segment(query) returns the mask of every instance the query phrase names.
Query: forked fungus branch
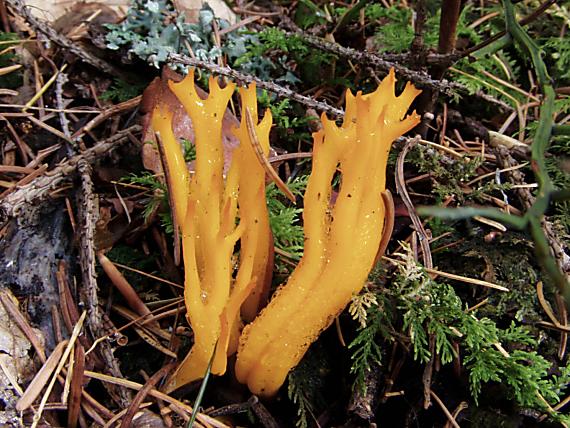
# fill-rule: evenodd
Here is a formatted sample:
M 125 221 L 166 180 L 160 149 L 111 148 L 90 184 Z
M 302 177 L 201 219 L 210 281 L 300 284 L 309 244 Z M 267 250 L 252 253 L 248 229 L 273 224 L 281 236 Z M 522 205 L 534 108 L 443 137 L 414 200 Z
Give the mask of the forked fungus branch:
M 309 347 L 347 305 L 352 295 L 360 291 L 374 263 L 383 232 L 385 208 L 381 194 L 386 188 L 386 165 L 391 142 L 420 122 L 417 114 L 405 115 L 413 100 L 421 92 L 408 83 L 400 96 L 395 95 L 395 75 L 393 69 L 372 94 L 346 94 L 346 113 L 341 127 L 322 115 L 323 129 L 314 134 L 313 165 L 304 200 L 304 221 L 305 243 L 304 255 L 287 282 L 278 289 L 267 307 L 257 316 L 258 309 L 269 284 L 272 267 L 272 241 L 265 198 L 265 171 L 256 156 L 248 131 L 245 110 L 250 112 L 255 124 L 255 133 L 266 155 L 269 149 L 270 113 L 266 112 L 262 121 L 257 123 L 256 87 L 241 88 L 242 118 L 240 127 L 234 131 L 241 143 L 234 153 L 227 178 L 223 178 L 223 159 L 221 121 L 235 86 L 232 82 L 221 90 L 215 78 L 210 78 L 210 96 L 204 101 L 196 94 L 192 73 L 180 83 L 169 82 L 170 88 L 181 101 L 193 122 L 197 157 L 194 175 L 189 174 L 180 147 L 172 131 L 172 114 L 161 104 L 154 111 L 153 128 L 160 133 L 167 167 L 173 212 L 182 236 L 185 273 L 185 299 L 189 321 L 195 336 L 194 346 L 170 381 L 169 390 L 203 377 L 213 353 L 212 374 L 224 374 L 228 356 L 235 352 L 239 343 L 236 370 L 238 380 L 247 385 L 253 393 L 263 396 L 273 396 Z M 238 272 L 233 275 L 232 258 L 237 241 L 241 244 Z M 341 185 L 336 200 L 331 200 L 333 178 L 339 172 Z M 242 317 L 250 322 L 240 335 Z

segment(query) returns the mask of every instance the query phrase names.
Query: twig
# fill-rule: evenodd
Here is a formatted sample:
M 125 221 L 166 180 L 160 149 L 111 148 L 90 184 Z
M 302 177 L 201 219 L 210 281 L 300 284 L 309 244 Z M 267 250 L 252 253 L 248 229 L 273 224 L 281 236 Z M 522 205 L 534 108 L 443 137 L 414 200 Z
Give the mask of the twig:
M 63 72 L 67 68 L 68 64 L 64 64 L 61 69 L 56 71 L 50 78 L 34 95 L 25 105 L 21 112 L 26 112 L 28 107 L 30 107 L 36 103 L 56 80 L 59 74 Z M 40 106 L 44 103 L 41 102 Z
M 151 315 L 151 311 L 140 298 L 137 293 L 121 273 L 109 259 L 101 252 L 98 252 L 98 258 L 99 262 L 106 274 L 127 302 L 130 307 L 139 315 L 143 317 Z
M 85 371 L 85 376 L 91 378 L 121 386 L 138 391 L 143 388 L 142 384 L 123 379 L 119 379 L 99 373 L 89 371 Z M 174 405 L 177 408 L 186 412 L 190 415 L 193 411 L 192 407 L 180 401 L 175 399 L 164 393 L 163 393 L 153 388 L 149 391 L 149 395 Z M 227 425 L 213 418 L 198 412 L 197 417 L 198 421 L 217 428 L 229 428 Z
M 36 428 L 41 418 L 42 413 L 55 383 L 66 362 L 80 333 L 87 313 L 84 311 L 75 326 L 73 332 L 56 368 L 51 380 L 48 385 L 40 403 L 37 413 L 34 416 L 31 426 L 31 428 Z
M 469 92 L 465 86 L 455 82 L 451 82 L 445 79 L 435 79 L 424 72 L 411 70 L 395 62 L 389 61 L 377 55 L 365 51 L 361 51 L 351 48 L 344 47 L 317 37 L 301 33 L 301 35 L 306 42 L 315 47 L 332 53 L 342 57 L 348 58 L 352 61 L 380 70 L 386 73 L 392 68 L 401 76 L 406 79 L 413 82 L 417 87 L 439 91 L 443 94 L 452 97 L 457 93 L 468 94 Z M 474 95 L 485 101 L 496 105 L 505 110 L 511 111 L 512 107 L 488 94 L 479 91 Z M 300 33 L 286 33 L 292 35 Z
M 62 72 L 57 74 L 56 83 L 56 92 L 55 90 L 56 98 L 56 107 L 60 110 L 58 113 L 62 130 L 65 136 L 69 138 L 72 136 L 69 129 L 69 121 L 66 116 L 64 111 L 63 92 L 63 85 L 69 81 L 66 74 Z
M 8 130 L 13 137 L 19 150 L 23 160 L 24 164 L 28 164 L 30 158 L 34 158 L 34 154 L 30 147 L 22 140 L 16 131 L 11 123 L 4 115 L 0 114 L 0 119 L 5 121 L 7 125 Z
M 464 410 L 468 408 L 469 407 L 467 402 L 463 401 L 462 400 L 457 406 L 452 415 L 454 420 L 456 420 L 458 415 Z M 448 421 L 443 428 L 449 428 L 452 424 L 451 420 L 448 420 Z
M 414 37 L 410 46 L 410 51 L 409 56 L 414 67 L 421 68 L 426 63 L 427 51 L 424 41 L 425 25 L 427 18 L 427 8 L 425 0 L 419 0 L 415 6 L 415 18 L 413 23 L 414 29 Z
M 78 344 L 75 349 L 72 379 L 71 381 L 69 398 L 68 403 L 68 413 L 67 428 L 76 428 L 80 416 L 82 392 L 83 388 L 83 374 L 85 367 L 85 352 L 84 347 L 80 344 Z
M 73 141 L 62 132 L 56 128 L 53 127 L 40 120 L 33 116 L 27 116 L 28 121 L 29 120 L 36 125 L 59 138 L 60 138 L 67 141 L 68 143 L 73 144 Z
M 430 274 L 433 274 L 441 276 L 466 283 L 483 286 L 505 292 L 509 292 L 509 289 L 500 285 L 485 281 L 458 275 L 445 272 L 431 268 L 425 268 L 425 271 Z M 395 264 L 404 264 L 401 261 L 384 256 L 381 258 Z
M 25 185 L 17 187 L 0 202 L 0 216 L 11 217 L 17 217 L 30 203 L 36 203 L 48 197 L 50 191 L 54 190 L 59 184 L 73 174 L 77 168 L 80 160 L 84 159 L 86 162 L 91 163 L 97 159 L 107 154 L 125 142 L 129 140 L 129 134 L 138 132 L 142 128 L 138 125 L 133 125 L 109 138 L 101 141 L 94 146 L 68 160 L 61 163 L 57 167 L 41 176 L 37 177 L 29 183 Z
M 461 1 L 457 0 L 444 0 L 441 9 L 441 16 L 439 29 L 438 52 L 441 54 L 448 54 L 454 52 L 456 41 L 456 34 L 457 26 L 461 10 Z
M 24 18 L 29 25 L 36 31 L 43 33 L 52 41 L 87 63 L 113 76 L 120 77 L 124 75 L 117 68 L 87 51 L 83 49 L 77 44 L 68 38 L 57 32 L 50 24 L 35 17 L 30 13 L 27 6 L 20 0 L 4 0 L 19 15 Z
M 258 396 L 253 396 L 248 400 L 251 404 L 251 408 L 253 412 L 260 422 L 264 428 L 279 428 L 280 426 L 264 405 L 260 402 Z
M 441 408 L 451 424 L 455 428 L 460 428 L 459 424 L 457 422 L 453 416 L 449 411 L 445 405 L 437 395 L 433 391 L 430 391 L 430 393 L 433 398 Z
M 568 312 L 563 299 L 559 294 L 556 294 L 555 297 L 556 302 L 558 311 L 561 321 L 561 326 L 568 327 Z M 568 339 L 568 334 L 565 332 L 561 332 L 561 336 L 559 346 L 558 357 L 560 361 L 563 361 L 565 357 Z
M 355 388 L 350 400 L 348 407 L 348 412 L 369 423 L 375 418 L 375 411 L 380 397 L 378 393 L 379 391 L 381 375 L 381 370 L 379 364 L 373 362 L 365 373 L 364 382 L 365 388 L 364 392 L 361 388 Z
M 418 87 L 431 89 L 440 91 L 446 95 L 453 96 L 456 91 L 464 91 L 462 85 L 444 80 L 437 80 L 430 77 L 427 73 L 420 71 L 414 71 L 394 62 L 388 61 L 372 53 L 342 46 L 308 34 L 287 32 L 286 35 L 290 37 L 295 36 L 301 37 L 305 42 L 314 47 L 337 55 L 368 66 L 373 67 L 387 73 L 392 68 L 401 76 L 406 79 L 415 83 Z
M 145 399 L 151 389 L 155 387 L 155 385 L 170 373 L 175 366 L 176 365 L 172 363 L 163 367 L 148 379 L 145 384 L 137 393 L 131 402 L 121 423 L 120 428 L 129 428 L 135 415 L 144 399 Z
M 433 333 L 429 335 L 429 349 L 430 357 L 424 368 L 422 376 L 423 391 L 424 399 L 423 407 L 427 410 L 431 405 L 431 397 L 433 393 L 431 387 L 434 365 L 436 357 L 435 346 L 435 336 Z
M 259 79 L 251 75 L 242 73 L 228 67 L 222 67 L 214 63 L 203 61 L 183 55 L 174 53 L 169 55 L 168 61 L 172 63 L 177 63 L 208 70 L 209 71 L 224 76 L 229 77 L 235 81 L 245 84 L 255 82 L 258 88 L 267 90 L 274 93 L 282 98 L 288 98 L 303 104 L 311 108 L 328 113 L 336 117 L 343 117 L 344 111 L 331 106 L 325 102 L 315 100 L 309 97 L 297 93 L 289 89 L 271 82 L 267 82 Z
M 140 95 L 131 99 L 118 104 L 116 104 L 100 112 L 97 116 L 92 119 L 84 126 L 78 130 L 73 134 L 71 138 L 77 140 L 92 130 L 97 126 L 102 123 L 107 119 L 112 116 L 127 110 L 134 108 L 139 105 L 143 95 Z
M 2 23 L 2 27 L 4 32 L 7 33 L 11 32 L 11 28 L 4 0 L 0 0 L 0 19 Z
M 87 355 L 94 351 L 101 342 L 105 341 L 119 333 L 129 327 L 136 324 L 144 325 L 144 319 L 149 318 L 150 323 L 150 316 L 140 317 L 136 318 L 127 314 L 127 310 L 120 310 L 119 308 L 118 312 L 132 320 L 118 328 L 115 328 L 108 332 L 104 335 L 96 339 L 91 347 L 86 351 L 86 355 Z M 166 309 L 166 308 L 179 305 L 183 299 L 182 298 L 178 299 L 173 299 L 173 302 L 163 306 L 161 308 L 155 309 L 154 313 L 155 312 Z M 112 308 L 116 310 L 118 308 L 116 305 Z M 154 333 L 159 333 L 155 329 Z M 163 334 L 166 333 L 160 330 Z M 167 340 L 171 338 L 168 336 Z M 158 335 L 160 336 L 160 332 Z
M 129 409 L 130 408 L 125 408 L 117 413 L 103 425 L 103 428 L 112 428 L 116 425 L 117 421 L 121 420 L 125 415 Z M 141 403 L 138 407 L 140 411 L 140 409 L 144 409 L 152 405 L 154 403 L 150 402 L 144 402 L 146 403 Z
M 455 48 L 457 25 L 461 10 L 461 0 L 443 0 L 441 10 L 439 29 L 438 52 L 441 54 L 448 54 L 453 52 Z M 433 112 L 440 90 L 429 88 L 421 94 L 417 102 L 418 111 L 422 114 L 425 112 Z M 442 79 L 451 64 L 444 64 L 440 65 L 435 65 L 430 68 L 430 73 L 433 78 L 438 80 Z M 428 124 L 423 120 L 417 130 L 423 138 L 426 136 L 428 129 Z M 445 129 L 442 135 L 444 135 Z
M 78 196 L 78 208 L 81 227 L 80 228 L 80 247 L 79 254 L 82 276 L 83 292 L 86 298 L 88 314 L 89 326 L 94 337 L 98 337 L 102 328 L 97 291 L 97 286 L 95 266 L 95 248 L 94 243 L 95 225 L 98 220 L 98 212 L 95 203 L 95 197 L 93 187 L 93 182 L 91 176 L 91 166 L 84 160 L 80 160 L 78 164 L 78 169 L 80 174 L 81 186 L 81 190 Z
M 81 187 L 78 197 L 78 204 L 79 218 L 81 219 L 79 255 L 82 275 L 82 290 L 87 305 L 88 325 L 93 338 L 100 337 L 107 332 L 101 321 L 103 317 L 99 306 L 97 278 L 95 263 L 95 225 L 99 218 L 99 212 L 97 207 L 93 184 L 91 167 L 85 159 L 80 159 L 77 167 L 80 175 Z M 103 342 L 99 349 L 102 357 L 111 374 L 117 377 L 122 377 L 119 364 L 113 353 L 109 342 Z M 109 392 L 124 408 L 130 400 L 127 390 L 113 388 L 109 385 L 105 385 Z
M 414 206 L 408 193 L 405 185 L 404 172 L 404 162 L 406 155 L 413 145 L 419 141 L 419 137 L 408 141 L 400 153 L 397 160 L 395 178 L 397 190 L 408 211 L 410 218 L 419 237 L 422 254 L 423 263 L 426 268 L 432 268 L 433 264 L 430 247 L 429 246 L 429 238 L 417 214 Z
M 296 199 L 293 193 L 281 179 L 264 154 L 257 135 L 252 115 L 249 109 L 245 108 L 243 113 L 245 116 L 245 120 L 249 138 L 249 140 L 253 148 L 258 161 L 267 174 L 276 185 L 285 195 L 285 196 L 295 204 L 296 203 Z
M 484 286 L 485 287 L 494 289 L 505 292 L 509 292 L 510 290 L 503 286 L 486 281 L 466 277 L 449 273 L 434 269 L 426 268 L 426 272 L 429 273 L 445 277 L 451 279 L 459 281 L 476 285 Z
M 160 277 L 142 271 L 123 264 L 116 262 L 118 261 L 113 261 L 114 265 L 123 269 L 125 269 L 150 278 L 156 281 L 162 282 L 169 285 L 183 290 L 184 286 Z

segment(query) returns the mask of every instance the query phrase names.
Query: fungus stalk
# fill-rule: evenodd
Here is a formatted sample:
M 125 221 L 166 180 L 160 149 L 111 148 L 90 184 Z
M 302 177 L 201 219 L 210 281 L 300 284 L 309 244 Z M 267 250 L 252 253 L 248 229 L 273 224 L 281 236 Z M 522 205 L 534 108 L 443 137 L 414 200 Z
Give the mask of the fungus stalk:
M 419 117 L 415 112 L 404 118 L 409 106 L 420 91 L 408 84 L 400 96 L 395 96 L 395 77 L 393 69 L 373 93 L 352 95 L 348 90 L 346 96 L 346 114 L 341 127 L 322 115 L 323 129 L 314 134 L 313 165 L 304 199 L 304 218 L 305 247 L 303 257 L 285 285 L 278 289 L 269 304 L 253 322 L 245 327 L 240 339 L 236 369 L 238 381 L 247 384 L 252 393 L 267 397 L 274 395 L 283 383 L 289 371 L 298 364 L 308 348 L 349 303 L 351 296 L 361 290 L 374 263 L 382 236 L 385 213 L 385 207 L 381 195 L 385 188 L 385 172 L 388 155 L 392 141 L 419 123 Z M 331 203 L 332 181 L 337 169 L 341 175 L 341 187 L 335 202 Z
M 180 83 L 169 82 L 169 87 L 182 104 L 192 121 L 195 138 L 196 153 L 195 172 L 191 175 L 186 166 L 181 148 L 172 131 L 172 114 L 165 105 L 159 104 L 153 113 L 152 127 L 159 133 L 175 225 L 180 229 L 185 275 L 184 298 L 187 309 L 187 317 L 194 334 L 194 343 L 190 352 L 170 379 L 167 389 L 172 390 L 203 377 L 213 355 L 211 373 L 220 375 L 226 372 L 227 356 L 236 352 L 241 326 L 240 309 L 249 320 L 254 317 L 270 282 L 273 246 L 266 207 L 264 170 L 258 161 L 248 134 L 244 117 L 239 128 L 233 131 L 240 141 L 239 147 L 234 150 L 231 165 L 226 179 L 223 174 L 224 154 L 222 143 L 222 122 L 228 102 L 236 86 L 231 82 L 222 89 L 214 77 L 209 80 L 210 93 L 207 99 L 200 99 L 194 85 L 194 70 Z M 248 109 L 252 113 L 256 133 L 266 156 L 269 150 L 268 137 L 272 119 L 268 111 L 261 122 L 257 124 L 257 105 L 255 85 L 241 89 L 242 111 Z M 232 261 L 235 247 L 239 240 L 240 244 L 239 266 L 235 275 Z

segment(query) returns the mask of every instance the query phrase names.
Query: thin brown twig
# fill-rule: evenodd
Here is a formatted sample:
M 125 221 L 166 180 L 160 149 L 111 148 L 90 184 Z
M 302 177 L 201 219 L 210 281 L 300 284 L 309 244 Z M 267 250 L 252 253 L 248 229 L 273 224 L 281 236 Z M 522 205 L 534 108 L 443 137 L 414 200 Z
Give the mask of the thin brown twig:
M 76 306 L 74 306 L 70 291 L 67 282 L 65 261 L 61 260 L 58 265 L 58 268 L 56 272 L 56 279 L 58 288 L 60 312 L 66 328 L 69 334 L 72 331 L 74 323 L 78 320 L 78 314 Z
M 433 267 L 433 263 L 430 250 L 429 243 L 430 238 L 427 234 L 410 198 L 405 185 L 404 170 L 404 162 L 406 155 L 413 145 L 419 141 L 419 137 L 417 137 L 408 141 L 400 153 L 397 160 L 395 181 L 397 190 L 407 208 L 410 218 L 419 237 L 420 243 L 422 250 L 422 257 L 424 266 L 429 269 Z
M 542 281 L 538 281 L 536 287 L 537 297 L 540 305 L 552 323 L 558 327 L 562 327 L 559 321 L 555 316 L 550 305 L 546 300 L 543 291 L 543 286 Z
M 154 313 L 160 309 L 157 309 L 147 315 L 142 316 L 120 305 L 113 305 L 112 309 L 123 317 L 131 321 L 135 321 L 134 326 L 138 326 L 143 328 L 153 335 L 167 341 L 171 340 L 171 333 L 161 329 L 155 319 Z M 183 299 L 177 299 L 177 301 L 170 304 L 169 306 L 173 306 Z
M 6 122 L 8 130 L 14 139 L 18 148 L 24 164 L 28 163 L 30 159 L 34 157 L 34 155 L 31 149 L 20 137 L 11 123 L 4 115 L 0 114 L 0 118 Z
M 435 345 L 435 336 L 432 332 L 429 336 L 429 349 L 430 357 L 425 366 L 422 375 L 422 383 L 423 387 L 424 401 L 423 405 L 424 409 L 428 409 L 431 405 L 431 399 L 433 392 L 431 388 L 432 379 L 435 361 L 436 360 Z
M 140 298 L 135 290 L 111 261 L 100 251 L 97 256 L 98 256 L 99 263 L 113 284 L 125 299 L 130 307 L 139 315 L 144 317 L 151 315 L 151 311 Z
M 121 386 L 138 391 L 143 388 L 143 385 L 129 380 L 119 379 L 99 373 L 91 371 L 85 371 L 85 376 L 91 378 Z M 149 395 L 174 405 L 175 408 L 183 410 L 187 415 L 193 413 L 193 408 L 190 406 L 180 401 L 175 399 L 164 393 L 163 393 L 153 388 L 148 393 Z M 217 420 L 202 413 L 198 412 L 197 415 L 197 420 L 203 423 L 208 424 L 216 428 L 229 428 L 227 425 Z
M 448 54 L 454 52 L 456 41 L 456 34 L 457 26 L 461 9 L 461 0 L 444 0 L 441 9 L 441 15 L 439 31 L 438 50 L 439 54 Z
M 124 409 L 123 409 L 117 413 L 103 425 L 103 428 L 112 428 L 116 425 L 117 421 L 121 420 L 127 412 L 130 409 L 126 408 Z M 139 409 L 143 409 L 148 407 L 152 405 L 154 403 L 150 402 L 145 402 L 147 403 L 142 403 L 139 405 Z
M 327 51 L 342 57 L 349 58 L 351 61 L 360 63 L 368 67 L 373 67 L 386 73 L 392 68 L 402 77 L 414 83 L 418 87 L 427 89 L 436 90 L 448 96 L 452 96 L 456 93 L 469 94 L 468 89 L 463 85 L 443 79 L 434 79 L 425 72 L 415 71 L 405 67 L 395 62 L 389 61 L 375 54 L 368 52 L 345 47 L 339 45 L 311 35 L 302 34 L 302 36 L 307 43 L 322 50 Z M 505 110 L 512 111 L 512 107 L 504 102 L 488 94 L 478 91 L 474 95 L 485 101 L 496 105 Z M 438 63 L 450 65 L 450 61 L 440 61 Z
M 84 126 L 75 132 L 71 137 L 74 140 L 78 140 L 97 126 L 102 123 L 110 117 L 120 113 L 131 109 L 137 107 L 140 103 L 143 95 L 140 95 L 131 99 L 118 104 L 116 104 L 100 112 L 97 116 L 92 119 Z
M 454 428 L 460 428 L 459 424 L 457 422 L 454 417 L 449 411 L 443 402 L 437 395 L 431 389 L 430 394 L 432 397 L 437 403 L 439 405 L 451 424 Z
M 178 219 L 178 211 L 174 199 L 174 193 L 170 187 L 172 182 L 173 183 L 169 166 L 166 155 L 163 141 L 159 132 L 155 132 L 155 136 L 156 140 L 162 168 L 166 182 L 169 191 L 167 193 L 170 209 L 173 227 L 173 234 L 174 252 L 173 254 L 175 266 L 179 266 L 181 259 L 181 232 L 182 222 L 185 219 Z
M 118 77 L 124 76 L 117 68 L 82 48 L 71 40 L 58 32 L 48 23 L 37 18 L 32 15 L 25 4 L 20 0 L 5 0 L 5 2 L 35 30 L 44 34 L 52 41 L 87 63 L 111 75 Z
M 312 158 L 313 155 L 312 152 L 299 152 L 297 153 L 288 153 L 280 155 L 273 156 L 268 159 L 270 163 L 277 163 L 282 162 L 288 160 L 297 159 Z
M 129 139 L 129 134 L 138 132 L 142 128 L 138 125 L 133 125 L 108 138 L 101 141 L 91 148 L 80 154 L 74 156 L 68 160 L 63 162 L 53 169 L 40 176 L 36 177 L 28 183 L 18 186 L 9 194 L 4 196 L 0 203 L 0 216 L 9 217 L 15 217 L 22 213 L 22 211 L 32 203 L 36 203 L 48 197 L 49 193 L 75 172 L 79 163 L 82 159 L 90 163 L 114 150 Z
M 563 298 L 560 294 L 556 293 L 555 298 L 559 315 L 561 320 L 560 324 L 565 327 L 569 326 L 568 325 L 568 312 Z M 565 357 L 568 340 L 568 334 L 565 332 L 561 332 L 561 336 L 559 346 L 558 356 L 559 360 L 563 361 Z
M 393 198 L 391 192 L 387 188 L 381 195 L 384 204 L 385 214 L 384 227 L 382 232 L 382 236 L 376 256 L 374 263 L 375 266 L 384 254 L 387 248 L 391 238 L 393 231 L 395 220 L 395 208 Z
M 293 193 L 281 179 L 265 156 L 257 135 L 251 112 L 246 108 L 244 110 L 245 120 L 249 137 L 249 140 L 254 150 L 256 156 L 260 164 L 264 169 L 267 174 L 280 190 L 294 203 L 296 203 L 296 199 Z
M 168 376 L 172 370 L 176 367 L 176 363 L 170 363 L 163 367 L 151 376 L 137 393 L 131 402 L 121 422 L 120 428 L 129 428 L 135 415 L 143 401 L 149 393 L 151 389 L 155 388 L 156 384 L 164 378 Z
M 127 323 L 97 338 L 94 342 L 90 349 L 86 350 L 86 354 L 90 354 L 100 343 L 111 338 L 111 337 L 133 325 L 138 324 L 144 324 L 144 319 L 149 318 L 148 314 L 147 316 L 140 316 L 136 318 L 132 319 Z M 152 314 L 159 311 L 169 307 L 175 306 L 180 304 L 183 300 L 181 297 L 180 299 L 176 299 L 171 303 L 170 303 L 152 311 Z M 113 307 L 116 308 L 116 306 Z
M 75 347 L 74 362 L 72 369 L 73 370 L 70 388 L 70 392 L 68 402 L 68 412 L 67 427 L 74 428 L 77 426 L 79 420 L 81 409 L 81 403 L 83 384 L 83 375 L 85 368 L 85 352 L 84 348 L 80 343 Z
M 99 307 L 97 292 L 97 284 L 95 266 L 95 246 L 94 242 L 95 228 L 95 224 L 99 218 L 99 214 L 96 207 L 93 181 L 91 177 L 92 171 L 90 165 L 83 160 L 78 163 L 78 170 L 80 174 L 81 186 L 81 190 L 78 194 L 78 208 L 81 225 L 80 230 L 80 244 L 79 259 L 82 271 L 82 289 L 86 299 L 90 329 L 94 337 L 98 336 L 101 329 Z
M 145 276 L 154 280 L 159 281 L 172 286 L 180 289 L 184 289 L 184 286 L 160 277 L 155 275 L 150 274 L 145 272 L 131 267 L 117 262 L 118 261 L 113 261 L 113 264 L 118 267 Z
M 394 62 L 387 61 L 380 57 L 367 51 L 359 50 L 342 46 L 311 35 L 295 33 L 286 33 L 290 36 L 300 36 L 305 41 L 312 46 L 325 51 L 333 53 L 344 58 L 348 58 L 352 61 L 372 67 L 387 73 L 390 69 L 394 69 L 398 75 L 412 82 L 419 87 L 424 88 L 428 88 L 441 91 L 445 95 L 452 96 L 456 90 L 463 90 L 462 85 L 444 80 L 436 80 L 431 78 L 427 73 L 420 71 L 414 71 Z
M 6 33 L 10 33 L 11 31 L 10 21 L 9 21 L 6 7 L 5 2 L 5 0 L 0 0 L 0 19 L 2 23 L 2 27 L 4 32 Z
M 59 374 L 62 370 L 83 327 L 83 323 L 85 319 L 86 313 L 84 310 L 78 321 L 74 328 L 68 343 L 63 353 L 55 370 L 51 380 L 48 384 L 37 411 L 33 418 L 31 428 L 36 428 L 40 421 L 42 413 L 52 390 L 58 378 Z
M 106 332 L 99 304 L 97 278 L 95 263 L 95 225 L 99 218 L 99 212 L 97 206 L 92 177 L 92 170 L 90 164 L 84 159 L 80 159 L 77 168 L 80 175 L 81 186 L 77 196 L 78 202 L 78 208 L 81 225 L 79 239 L 80 246 L 79 255 L 82 277 L 82 294 L 86 303 L 89 329 L 93 338 L 99 337 Z M 108 342 L 104 342 L 99 349 L 99 353 L 110 373 L 117 377 L 122 377 L 120 366 Z M 124 407 L 129 402 L 130 398 L 127 391 L 115 388 L 109 385 L 105 385 L 111 397 Z M 89 348 L 92 344 L 84 344 L 85 348 Z
M 282 98 L 288 98 L 320 111 L 324 111 L 336 117 L 343 117 L 344 111 L 331 106 L 325 102 L 315 100 L 309 97 L 297 93 L 292 90 L 276 84 L 272 82 L 268 82 L 261 80 L 254 76 L 237 71 L 228 67 L 221 67 L 214 63 L 203 61 L 180 54 L 170 54 L 168 58 L 169 62 L 174 63 L 178 63 L 207 70 L 214 73 L 224 76 L 229 77 L 235 81 L 246 84 L 255 82 L 258 88 L 267 90 L 274 93 Z

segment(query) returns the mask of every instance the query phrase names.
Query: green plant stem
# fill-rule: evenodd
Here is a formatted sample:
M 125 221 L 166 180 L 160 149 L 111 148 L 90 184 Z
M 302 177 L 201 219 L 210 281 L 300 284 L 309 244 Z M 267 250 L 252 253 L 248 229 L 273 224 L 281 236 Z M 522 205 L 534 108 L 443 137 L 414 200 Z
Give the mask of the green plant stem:
M 559 190 L 552 192 L 551 197 L 551 201 L 558 202 L 566 201 L 570 200 L 570 189 L 561 189 L 563 190 Z
M 360 0 L 358 3 L 348 9 L 341 17 L 338 23 L 335 27 L 331 33 L 333 34 L 337 32 L 343 28 L 347 25 L 352 21 L 358 18 L 361 9 L 370 2 L 367 0 Z
M 217 341 L 215 346 L 203 379 L 195 401 L 191 417 L 187 425 L 187 428 L 193 428 L 196 417 L 204 395 L 211 371 L 211 369 L 216 351 L 217 345 Z
M 554 125 L 552 131 L 552 135 L 570 135 L 570 125 Z
M 479 208 L 473 207 L 445 208 L 441 207 L 418 207 L 417 210 L 418 214 L 422 216 L 433 216 L 444 219 L 453 220 L 460 220 L 474 217 L 475 216 L 481 216 L 500 222 L 509 226 L 510 228 L 518 230 L 524 230 L 527 226 L 527 222 L 526 218 L 507 214 L 495 208 L 487 208 L 483 207 Z

